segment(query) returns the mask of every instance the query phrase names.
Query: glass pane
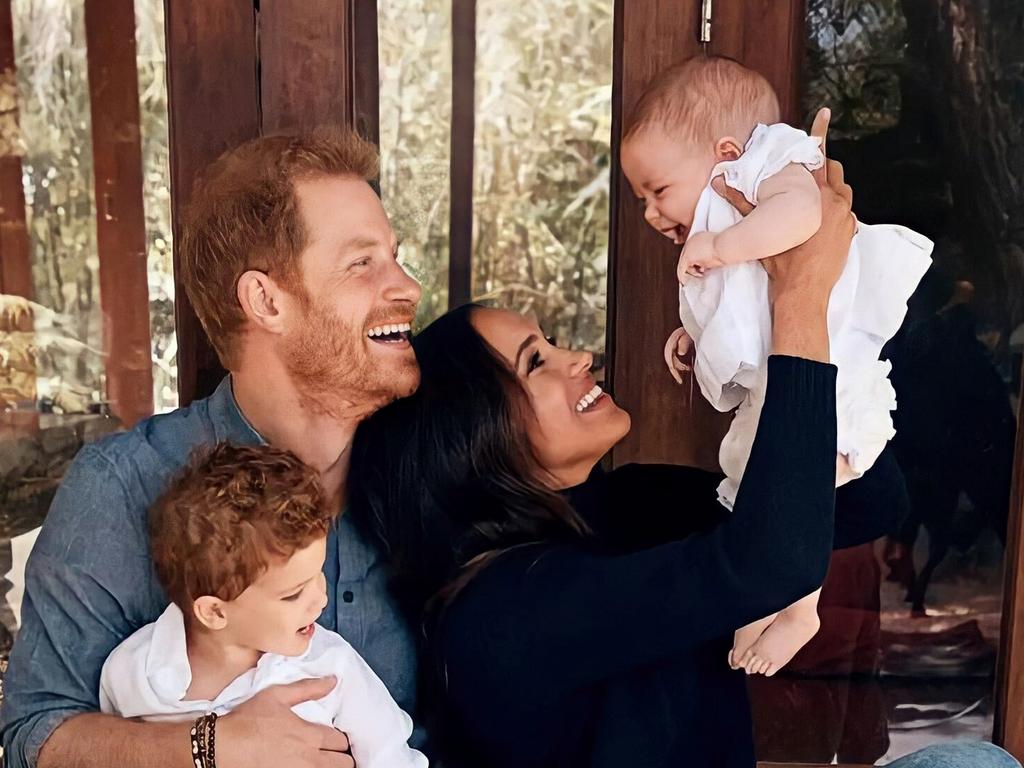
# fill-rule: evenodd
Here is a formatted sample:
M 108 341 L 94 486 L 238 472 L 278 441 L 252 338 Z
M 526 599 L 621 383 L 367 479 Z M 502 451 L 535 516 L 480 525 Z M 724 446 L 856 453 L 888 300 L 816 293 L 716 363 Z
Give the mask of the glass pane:
M 518 310 L 535 312 L 544 330 L 561 344 L 603 353 L 605 342 L 613 8 L 611 0 L 572 2 L 477 0 L 476 116 L 474 174 L 473 297 Z
M 380 107 L 381 196 L 401 243 L 400 260 L 424 288 L 417 321 L 420 328 L 448 309 L 449 191 L 452 63 L 451 30 L 451 3 L 447 0 L 381 0 L 378 4 Z
M 927 744 L 958 739 L 991 739 L 993 721 L 993 677 L 1000 632 L 1002 573 L 1024 336 L 1024 236 L 1021 146 L 1024 92 L 1018 52 L 1024 40 L 1015 9 L 977 11 L 975 4 L 920 3 L 913 0 L 808 0 L 804 107 L 808 118 L 823 103 L 834 110 L 829 153 L 842 162 L 855 193 L 855 211 L 864 222 L 904 224 L 935 240 L 934 265 L 913 297 L 906 323 L 883 353 L 893 363 L 892 381 L 898 396 L 893 449 L 905 477 L 911 505 L 908 519 L 883 542 L 836 553 L 823 591 L 820 632 L 782 675 L 751 680 L 760 759 L 784 762 L 883 764 Z
M 57 333 L 44 354 L 36 356 L 36 397 L 42 409 L 77 414 L 98 406 L 104 398 L 102 322 L 96 242 L 91 127 L 83 3 L 64 0 L 15 0 L 12 5 L 20 118 L 24 148 L 22 165 L 35 299 L 37 303 L 35 326 L 52 322 Z

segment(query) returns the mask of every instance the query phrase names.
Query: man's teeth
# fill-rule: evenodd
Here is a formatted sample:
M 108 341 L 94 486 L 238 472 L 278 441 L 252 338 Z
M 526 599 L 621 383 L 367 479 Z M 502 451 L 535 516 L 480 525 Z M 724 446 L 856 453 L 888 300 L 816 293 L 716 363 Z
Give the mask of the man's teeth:
M 367 333 L 367 336 L 372 338 L 375 337 L 390 335 L 401 333 L 411 332 L 411 323 L 400 323 L 398 324 L 387 324 L 371 328 Z
M 601 395 L 603 391 L 600 386 L 595 385 L 591 390 L 580 399 L 576 406 L 577 412 L 582 412 L 593 404 Z

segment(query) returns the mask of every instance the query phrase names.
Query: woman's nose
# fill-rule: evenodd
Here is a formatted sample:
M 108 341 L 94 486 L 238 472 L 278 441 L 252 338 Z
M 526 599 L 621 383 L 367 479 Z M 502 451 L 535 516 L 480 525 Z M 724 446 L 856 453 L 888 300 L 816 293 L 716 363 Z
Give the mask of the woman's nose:
M 593 364 L 593 355 L 590 351 L 573 352 L 572 369 L 572 375 L 576 376 L 585 373 L 591 369 Z

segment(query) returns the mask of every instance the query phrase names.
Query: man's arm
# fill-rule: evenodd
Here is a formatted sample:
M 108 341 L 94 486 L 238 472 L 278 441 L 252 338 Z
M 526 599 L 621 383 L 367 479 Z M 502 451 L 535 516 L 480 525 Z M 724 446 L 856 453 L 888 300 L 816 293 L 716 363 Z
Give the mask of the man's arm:
M 56 496 L 27 565 L 21 627 L 12 653 L 6 681 L 3 720 L 5 758 L 10 768 L 35 768 L 43 744 L 68 718 L 98 710 L 99 674 L 107 654 L 144 620 L 146 601 L 151 599 L 151 569 L 145 535 L 145 511 L 131 509 L 129 496 L 109 459 L 95 446 L 86 446 L 74 460 Z M 96 759 L 95 765 L 115 765 L 116 754 L 82 753 L 85 760 Z M 75 761 L 64 759 L 50 765 L 73 766 Z
M 100 449 L 89 445 L 76 458 L 59 490 L 27 566 L 22 622 L 8 668 L 2 717 L 4 756 L 8 768 L 185 768 L 192 766 L 188 724 L 142 723 L 98 713 L 99 680 L 104 661 L 114 647 L 161 610 L 163 596 L 154 583 L 147 538 L 144 502 L 127 492 L 112 463 Z M 304 722 L 290 708 L 303 700 L 322 698 L 337 684 L 330 679 L 304 681 L 263 691 L 220 720 L 216 728 L 219 768 L 353 768 L 346 736 L 331 728 Z
M 86 713 L 66 719 L 43 745 L 38 757 L 37 768 L 97 768 L 116 765 L 134 768 L 192 768 L 189 731 L 192 723 L 142 723 L 98 713 Z

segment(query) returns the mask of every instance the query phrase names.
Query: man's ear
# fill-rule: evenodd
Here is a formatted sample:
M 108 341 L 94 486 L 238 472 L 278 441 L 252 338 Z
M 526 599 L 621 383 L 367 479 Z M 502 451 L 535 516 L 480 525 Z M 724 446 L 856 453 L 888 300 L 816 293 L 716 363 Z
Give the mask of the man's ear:
M 715 148 L 716 160 L 719 162 L 736 160 L 741 156 L 743 149 L 737 140 L 731 136 L 727 136 L 720 139 L 716 143 Z
M 255 270 L 249 270 L 242 274 L 237 283 L 236 297 L 247 319 L 256 326 L 271 333 L 281 333 L 284 328 L 284 316 L 294 298 L 266 273 Z
M 206 628 L 215 631 L 223 630 L 227 625 L 227 619 L 223 601 L 215 596 L 202 596 L 193 601 L 193 612 L 197 620 Z

